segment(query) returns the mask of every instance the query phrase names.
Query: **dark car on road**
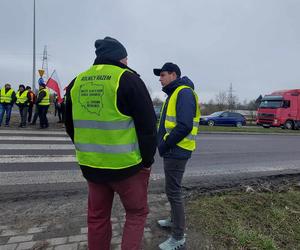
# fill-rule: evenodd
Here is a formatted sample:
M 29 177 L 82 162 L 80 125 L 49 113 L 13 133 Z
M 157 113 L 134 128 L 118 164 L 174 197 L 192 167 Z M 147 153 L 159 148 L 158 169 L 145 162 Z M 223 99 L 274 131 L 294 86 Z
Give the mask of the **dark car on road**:
M 232 126 L 241 127 L 246 125 L 246 120 L 244 116 L 242 114 L 234 112 L 224 111 L 221 111 L 213 113 L 210 115 L 206 116 L 202 116 L 200 119 L 200 125 L 217 126 Z

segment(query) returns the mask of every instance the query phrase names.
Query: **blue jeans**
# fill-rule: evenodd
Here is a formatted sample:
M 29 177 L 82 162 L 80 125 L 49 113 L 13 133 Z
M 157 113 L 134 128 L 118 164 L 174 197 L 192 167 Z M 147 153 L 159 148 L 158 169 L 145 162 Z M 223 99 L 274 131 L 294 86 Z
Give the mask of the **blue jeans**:
M 0 103 L 0 126 L 2 125 L 2 121 L 4 116 L 4 113 L 6 113 L 6 116 L 5 125 L 9 125 L 9 122 L 11 117 L 12 105 L 10 104 L 6 104 Z

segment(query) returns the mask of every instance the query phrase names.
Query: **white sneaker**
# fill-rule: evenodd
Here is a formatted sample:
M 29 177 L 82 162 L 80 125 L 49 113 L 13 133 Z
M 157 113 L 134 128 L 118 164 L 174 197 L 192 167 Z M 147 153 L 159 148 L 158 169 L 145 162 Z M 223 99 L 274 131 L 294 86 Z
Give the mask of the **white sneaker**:
M 166 228 L 171 227 L 172 227 L 173 223 L 172 224 L 171 219 L 166 219 L 162 220 L 159 220 L 157 221 L 160 226 L 163 227 L 168 227 Z
M 162 250 L 178 250 L 185 246 L 185 237 L 180 240 L 178 240 L 174 239 L 172 236 L 164 242 L 159 245 L 159 248 Z

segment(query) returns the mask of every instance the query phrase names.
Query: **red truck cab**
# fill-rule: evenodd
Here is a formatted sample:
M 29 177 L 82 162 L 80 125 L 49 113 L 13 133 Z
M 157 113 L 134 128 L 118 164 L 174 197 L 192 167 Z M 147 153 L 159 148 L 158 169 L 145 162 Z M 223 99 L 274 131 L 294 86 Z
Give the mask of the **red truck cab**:
M 277 91 L 269 95 L 265 95 L 262 99 L 257 112 L 257 118 L 256 123 L 266 128 L 273 127 L 280 127 L 290 129 L 296 129 L 300 128 L 300 89 L 295 89 L 291 90 L 287 90 Z

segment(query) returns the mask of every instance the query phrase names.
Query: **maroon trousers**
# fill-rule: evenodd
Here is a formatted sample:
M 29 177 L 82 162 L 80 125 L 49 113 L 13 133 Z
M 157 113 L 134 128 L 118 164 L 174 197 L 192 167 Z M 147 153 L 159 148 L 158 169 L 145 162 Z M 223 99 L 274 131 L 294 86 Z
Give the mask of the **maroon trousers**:
M 109 250 L 110 248 L 112 234 L 111 217 L 111 211 L 115 192 L 119 195 L 126 212 L 126 221 L 124 226 L 121 247 L 122 250 L 141 250 L 144 228 L 148 212 L 147 193 L 150 170 L 146 169 L 142 169 L 136 174 L 122 181 L 99 184 L 88 182 L 89 191 L 88 202 L 88 244 L 89 250 Z

